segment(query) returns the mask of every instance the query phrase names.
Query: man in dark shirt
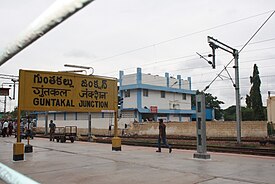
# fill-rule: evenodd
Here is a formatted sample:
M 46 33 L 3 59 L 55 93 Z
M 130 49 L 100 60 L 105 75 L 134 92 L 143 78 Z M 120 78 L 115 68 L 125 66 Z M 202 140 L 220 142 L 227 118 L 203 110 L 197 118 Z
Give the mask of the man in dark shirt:
M 53 120 L 50 120 L 49 129 L 50 127 L 50 141 L 54 141 L 54 139 L 53 134 L 54 136 L 56 126 L 53 122 Z
M 159 119 L 159 130 L 158 145 L 158 150 L 155 152 L 161 152 L 161 141 L 168 149 L 169 147 L 169 153 L 173 152 L 172 151 L 172 150 L 171 146 L 167 143 L 166 136 L 166 126 L 163 122 L 163 119 Z

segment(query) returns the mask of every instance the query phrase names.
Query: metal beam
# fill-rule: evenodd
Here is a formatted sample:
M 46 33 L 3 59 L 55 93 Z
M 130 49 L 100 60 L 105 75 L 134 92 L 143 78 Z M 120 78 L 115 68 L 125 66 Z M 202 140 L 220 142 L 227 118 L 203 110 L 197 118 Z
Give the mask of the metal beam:
M 241 143 L 241 113 L 240 100 L 240 96 L 239 77 L 239 67 L 238 62 L 239 54 L 238 50 L 235 49 L 217 40 L 212 37 L 208 36 L 208 42 L 213 51 L 213 64 L 215 61 L 215 49 L 219 48 L 227 52 L 232 54 L 234 58 L 235 62 L 234 68 L 235 70 L 235 86 L 234 84 L 235 89 L 236 107 L 236 120 L 237 126 L 236 124 L 237 134 L 237 143 Z M 206 89 L 210 87 L 208 86 L 207 86 Z
M 38 39 L 44 35 L 52 29 L 64 21 L 72 15 L 83 8 L 94 0 L 59 0 L 54 3 L 26 29 L 24 33 L 19 36 L 18 39 L 6 47 L 2 53 L 0 53 L 0 66 L 2 65 L 18 53 Z

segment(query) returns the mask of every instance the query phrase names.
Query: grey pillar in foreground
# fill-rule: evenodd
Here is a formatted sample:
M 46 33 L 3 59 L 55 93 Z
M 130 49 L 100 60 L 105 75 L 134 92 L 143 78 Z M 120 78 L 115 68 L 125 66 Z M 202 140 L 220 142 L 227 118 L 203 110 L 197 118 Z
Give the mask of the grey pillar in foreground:
M 210 159 L 210 154 L 207 153 L 206 144 L 206 130 L 205 111 L 205 94 L 203 93 L 199 93 L 201 94 L 196 95 L 196 119 L 197 145 L 197 151 L 198 152 L 194 153 L 193 158 L 208 159 Z

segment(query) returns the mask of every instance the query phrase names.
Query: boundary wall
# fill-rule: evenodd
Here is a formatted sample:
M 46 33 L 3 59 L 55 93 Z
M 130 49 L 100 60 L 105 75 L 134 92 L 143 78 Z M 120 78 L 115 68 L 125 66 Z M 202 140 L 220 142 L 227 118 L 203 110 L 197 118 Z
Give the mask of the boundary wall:
M 119 135 L 141 135 L 143 136 L 158 135 L 158 122 L 148 122 L 144 123 L 132 122 L 127 124 L 126 121 L 122 122 L 119 122 Z M 232 121 L 206 121 L 206 133 L 207 137 L 236 137 L 236 122 Z M 267 137 L 267 121 L 241 121 L 241 133 L 242 137 Z M 196 122 L 172 122 L 166 123 L 166 128 L 167 136 L 172 135 L 177 136 L 196 136 Z M 59 126 L 71 125 L 78 126 L 78 136 L 84 135 L 88 133 L 88 121 L 81 121 L 72 121 L 54 122 Z M 101 126 L 97 126 L 97 123 L 92 125 L 92 135 L 104 135 L 108 136 L 113 135 L 113 126 L 110 132 L 109 127 L 109 122 L 104 121 L 106 122 L 102 122 Z M 37 133 L 44 133 L 45 127 L 41 125 L 41 121 L 36 129 Z M 125 130 L 125 125 L 126 123 L 127 127 Z M 92 122 L 94 121 L 92 118 Z

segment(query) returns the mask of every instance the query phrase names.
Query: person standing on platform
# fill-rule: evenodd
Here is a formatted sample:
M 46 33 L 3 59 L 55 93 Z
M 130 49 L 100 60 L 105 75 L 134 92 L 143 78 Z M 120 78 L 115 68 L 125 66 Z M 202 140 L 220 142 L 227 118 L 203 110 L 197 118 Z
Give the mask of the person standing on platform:
M 9 121 L 8 126 L 8 132 L 9 136 L 11 136 L 13 131 L 13 125 L 12 121 Z
M 2 134 L 3 121 L 1 119 L 0 126 L 0 137 Z
M 168 149 L 169 147 L 169 153 L 173 152 L 172 151 L 172 150 L 171 146 L 167 143 L 166 136 L 166 126 L 163 122 L 163 119 L 159 119 L 159 129 L 158 144 L 158 150 L 155 152 L 161 152 L 161 141 Z
M 53 124 L 53 120 L 50 120 L 49 129 L 50 127 L 50 141 L 54 141 L 54 139 L 53 134 L 54 136 L 56 126 L 54 122 Z
M 3 125 L 2 133 L 3 137 L 7 136 L 8 138 L 8 123 L 6 120 Z

